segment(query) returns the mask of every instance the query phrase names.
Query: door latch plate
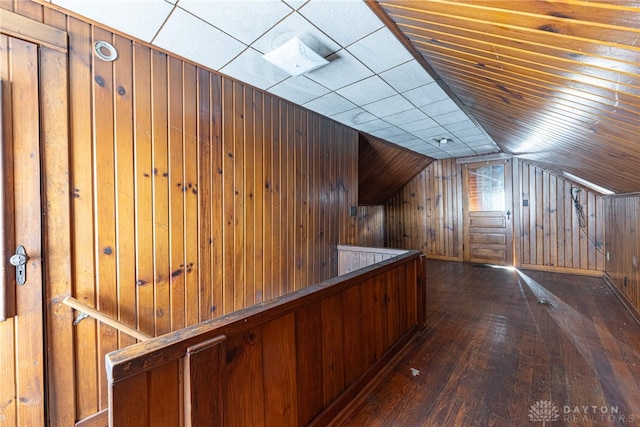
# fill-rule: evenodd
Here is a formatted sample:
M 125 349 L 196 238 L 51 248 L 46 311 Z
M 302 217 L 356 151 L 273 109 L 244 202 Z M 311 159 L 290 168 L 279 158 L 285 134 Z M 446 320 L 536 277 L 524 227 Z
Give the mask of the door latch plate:
M 16 253 L 10 257 L 9 261 L 12 266 L 16 267 L 16 281 L 18 285 L 24 285 L 26 282 L 26 265 L 28 258 L 25 248 L 21 245 L 16 248 Z

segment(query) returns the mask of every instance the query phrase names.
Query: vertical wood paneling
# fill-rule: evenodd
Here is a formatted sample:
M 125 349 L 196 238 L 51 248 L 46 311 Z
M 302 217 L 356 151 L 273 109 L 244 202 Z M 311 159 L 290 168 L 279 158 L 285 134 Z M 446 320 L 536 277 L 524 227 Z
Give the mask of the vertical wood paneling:
M 383 247 L 384 245 L 385 228 L 384 215 L 384 206 L 358 206 L 357 225 L 357 246 L 378 247 Z M 419 223 L 423 223 L 423 221 L 419 221 Z
M 527 199 L 528 206 L 521 206 L 520 237 L 521 246 L 516 248 L 516 252 L 523 265 L 550 267 L 596 271 L 602 271 L 604 258 L 603 250 L 604 240 L 603 230 L 604 214 L 602 197 L 582 187 L 577 194 L 578 200 L 584 211 L 585 227 L 581 227 L 571 195 L 572 183 L 525 162 L 519 162 L 521 197 L 520 204 Z
M 357 206 L 357 132 L 321 116 L 207 70 L 43 6 L 18 11 L 41 21 L 45 16 L 69 34 L 67 104 L 59 104 L 69 114 L 69 176 L 71 193 L 57 192 L 51 203 L 71 205 L 70 229 L 65 236 L 71 247 L 64 249 L 64 238 L 52 241 L 49 258 L 68 257 L 73 283 L 69 293 L 149 335 L 159 335 L 254 304 L 335 276 L 337 272 L 337 243 L 357 243 L 357 218 L 349 216 L 349 206 Z M 73 368 L 75 407 L 67 414 L 76 420 L 86 418 L 106 407 L 107 399 L 103 365 L 105 352 L 134 343 L 133 339 L 88 318 L 74 327 L 75 337 L 67 336 L 59 348 L 74 348 L 74 354 L 49 354 L 50 364 L 62 363 Z M 120 57 L 110 64 L 94 56 L 93 45 L 96 40 L 111 41 L 117 48 Z M 60 231 L 51 226 L 46 232 L 53 237 Z M 56 387 L 69 379 L 53 379 Z
M 572 183 L 526 162 L 518 161 L 514 179 L 514 212 L 519 212 L 520 218 L 514 218 L 514 231 L 517 235 L 515 251 L 518 265 L 597 271 L 602 271 L 604 267 L 604 256 L 601 251 L 604 240 L 603 198 L 583 188 L 578 194 L 585 218 L 585 227 L 581 229 L 571 195 Z M 431 258 L 462 260 L 462 185 L 459 167 L 453 159 L 434 161 L 385 204 L 385 244 L 390 247 L 421 250 Z
M 462 208 L 460 170 L 454 159 L 446 159 L 432 163 L 412 180 L 385 205 L 385 225 L 386 243 L 389 247 L 421 250 L 430 257 L 443 259 L 460 260 L 462 256 L 462 218 L 460 213 Z
M 640 222 L 640 196 L 634 196 L 605 198 L 603 203 L 606 214 L 606 235 L 607 239 L 606 250 L 609 254 L 609 259 L 606 263 L 605 270 L 619 290 L 635 308 L 636 312 L 640 312 L 640 235 L 638 230 Z

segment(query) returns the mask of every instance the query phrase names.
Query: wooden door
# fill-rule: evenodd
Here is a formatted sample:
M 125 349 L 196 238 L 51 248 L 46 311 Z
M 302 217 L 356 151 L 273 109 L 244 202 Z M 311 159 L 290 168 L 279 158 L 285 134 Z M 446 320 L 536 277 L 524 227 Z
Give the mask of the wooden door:
M 463 182 L 465 198 L 464 211 L 464 261 L 502 265 L 513 265 L 513 249 L 512 245 L 513 219 L 511 168 L 510 159 L 503 160 L 468 163 L 463 166 Z
M 38 82 L 38 45 L 0 34 L 0 78 L 2 82 L 2 169 L 3 223 L 0 229 L 0 236 L 3 256 L 0 283 L 6 311 L 5 320 L 0 322 L 0 426 L 38 426 L 45 425 L 43 306 L 42 267 L 41 246 L 42 238 L 41 229 L 40 144 Z M 26 280 L 23 285 L 16 285 L 15 268 L 7 261 L 19 244 L 25 248 L 28 259 L 25 266 Z

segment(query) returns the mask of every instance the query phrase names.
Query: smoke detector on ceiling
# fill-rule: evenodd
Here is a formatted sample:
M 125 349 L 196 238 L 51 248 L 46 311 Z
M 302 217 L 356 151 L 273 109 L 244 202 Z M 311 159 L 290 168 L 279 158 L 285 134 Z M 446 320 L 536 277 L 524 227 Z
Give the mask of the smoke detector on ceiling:
M 317 69 L 329 63 L 330 62 L 316 53 L 297 37 L 293 38 L 279 47 L 263 56 L 264 59 L 270 62 L 289 74 L 293 76 L 298 76 Z

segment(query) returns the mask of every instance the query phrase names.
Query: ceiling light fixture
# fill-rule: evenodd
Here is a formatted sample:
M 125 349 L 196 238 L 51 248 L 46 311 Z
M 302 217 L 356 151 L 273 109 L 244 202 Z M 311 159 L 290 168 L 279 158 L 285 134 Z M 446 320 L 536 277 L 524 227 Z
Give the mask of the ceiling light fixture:
M 440 145 L 447 144 L 449 141 L 449 139 L 445 137 L 441 138 L 434 138 L 434 141 L 438 143 Z
M 274 50 L 264 55 L 263 58 L 280 68 L 292 76 L 298 76 L 309 72 L 328 64 L 330 62 L 319 55 L 306 45 L 297 37 L 293 37 L 292 39 Z

